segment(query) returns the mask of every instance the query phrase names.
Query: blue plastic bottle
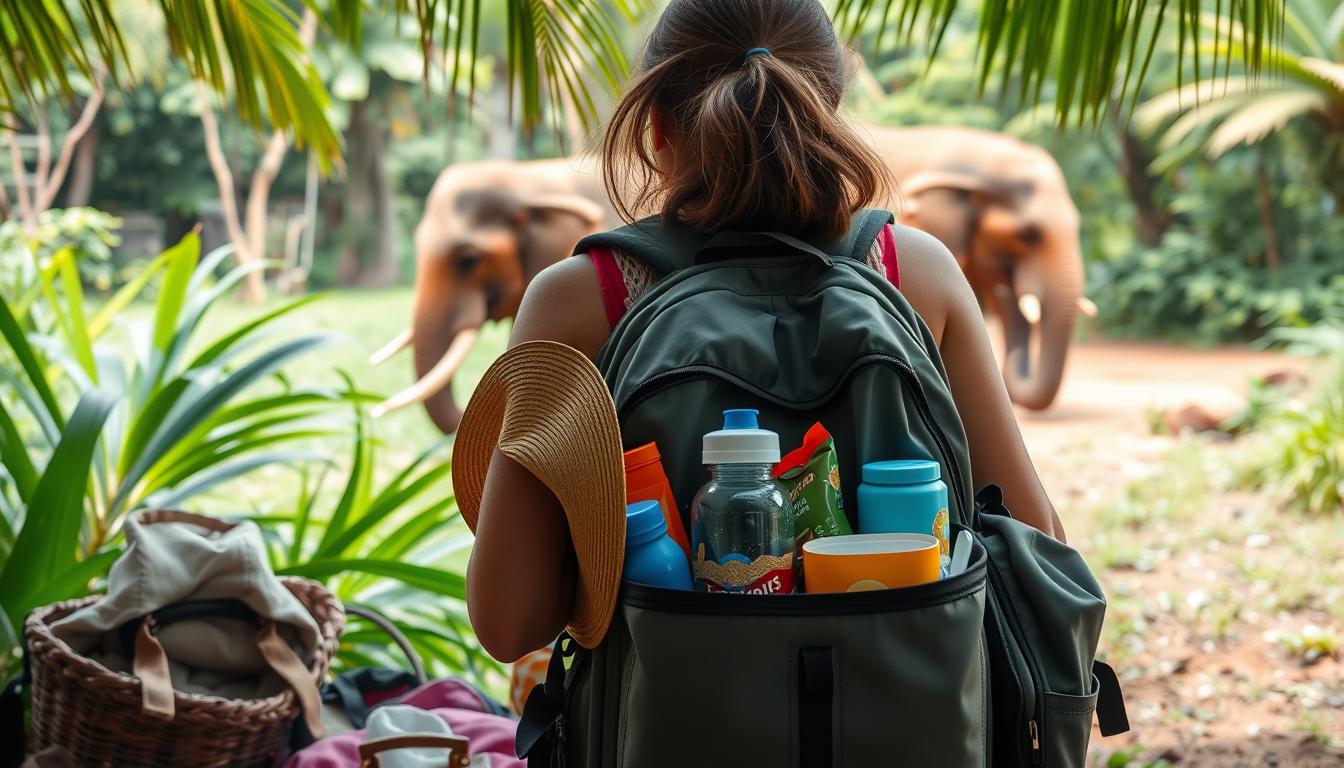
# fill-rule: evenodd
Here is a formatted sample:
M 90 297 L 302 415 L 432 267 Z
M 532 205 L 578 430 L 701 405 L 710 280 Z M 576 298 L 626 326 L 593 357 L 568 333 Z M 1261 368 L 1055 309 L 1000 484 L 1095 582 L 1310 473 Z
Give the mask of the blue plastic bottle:
M 630 582 L 669 589 L 692 590 L 692 585 L 689 564 L 682 549 L 669 536 L 661 507 L 657 501 L 640 501 L 627 506 L 626 543 L 623 579 Z
M 949 535 L 948 488 L 942 481 L 940 465 L 936 462 L 924 460 L 870 462 L 862 467 L 862 483 L 858 489 L 858 529 L 860 533 L 918 533 L 932 535 L 939 539 L 944 571 L 949 564 Z

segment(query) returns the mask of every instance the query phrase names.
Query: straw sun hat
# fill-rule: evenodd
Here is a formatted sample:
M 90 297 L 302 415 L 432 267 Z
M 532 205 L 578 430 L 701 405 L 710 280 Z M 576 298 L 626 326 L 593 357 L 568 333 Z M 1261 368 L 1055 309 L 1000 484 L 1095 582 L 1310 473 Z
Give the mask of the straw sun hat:
M 495 447 L 536 476 L 551 490 L 563 507 L 577 559 L 578 574 L 573 611 L 567 629 L 579 644 L 591 649 L 601 641 L 614 614 L 622 573 L 625 538 L 625 481 L 621 438 L 614 402 L 600 374 L 589 359 L 571 347 L 556 342 L 534 341 L 510 349 L 491 366 L 477 387 L 463 415 L 453 450 L 453 483 L 462 515 L 473 533 L 476 529 L 487 471 Z

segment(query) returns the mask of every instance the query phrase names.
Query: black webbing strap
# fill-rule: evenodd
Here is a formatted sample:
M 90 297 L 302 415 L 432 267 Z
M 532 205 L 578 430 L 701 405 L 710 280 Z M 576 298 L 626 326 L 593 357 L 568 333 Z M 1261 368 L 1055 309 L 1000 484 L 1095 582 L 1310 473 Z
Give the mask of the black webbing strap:
M 799 704 L 798 711 L 799 765 L 811 768 L 825 768 L 833 765 L 834 744 L 834 691 L 835 685 L 832 649 L 828 647 L 799 649 Z
M 533 688 L 526 701 L 516 731 L 515 750 L 518 757 L 538 766 L 554 763 L 559 756 L 554 753 L 561 748 L 556 728 L 563 714 L 565 698 L 565 658 L 588 651 L 576 651 L 577 645 L 567 633 L 562 633 L 555 645 L 549 663 L 545 682 Z
M 1096 715 L 1100 733 L 1104 737 L 1120 734 L 1129 731 L 1130 727 L 1119 681 L 1114 669 L 1107 664 L 1100 661 L 1093 661 L 1093 674 L 1099 682 L 1099 691 L 1096 711 Z

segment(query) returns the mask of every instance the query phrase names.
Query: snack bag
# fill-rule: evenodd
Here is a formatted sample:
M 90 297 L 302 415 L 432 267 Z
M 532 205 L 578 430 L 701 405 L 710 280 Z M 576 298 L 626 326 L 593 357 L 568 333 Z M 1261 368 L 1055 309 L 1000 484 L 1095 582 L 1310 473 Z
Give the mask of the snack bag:
M 814 538 L 851 534 L 852 530 L 843 509 L 838 462 L 832 437 L 821 423 L 816 423 L 807 432 L 802 446 L 784 456 L 772 472 L 789 497 L 794 510 L 796 539 L 798 547 Z

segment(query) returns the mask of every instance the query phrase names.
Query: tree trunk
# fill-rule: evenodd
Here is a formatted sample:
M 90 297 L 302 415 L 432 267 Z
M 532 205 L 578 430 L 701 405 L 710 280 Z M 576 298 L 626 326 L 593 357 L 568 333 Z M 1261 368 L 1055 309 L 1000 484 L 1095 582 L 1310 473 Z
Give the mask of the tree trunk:
M 393 184 L 388 175 L 385 159 L 386 151 L 386 121 L 376 119 L 369 132 L 372 149 L 367 167 L 373 191 L 372 199 L 374 232 L 372 244 L 373 262 L 360 276 L 360 285 L 375 287 L 384 287 L 398 284 L 401 280 L 401 261 L 397 238 L 398 226 L 396 206 Z
M 1147 171 L 1154 157 L 1128 126 L 1120 126 L 1119 131 L 1122 151 L 1120 170 L 1136 214 L 1136 224 L 1138 239 L 1145 246 L 1156 247 L 1171 224 L 1170 212 L 1157 200 L 1156 181 Z
M 253 174 L 246 204 L 246 235 L 250 250 L 257 259 L 265 259 L 267 250 L 268 208 L 270 189 L 281 168 L 289 146 L 288 138 L 283 131 L 275 131 L 268 142 L 265 150 Z
M 88 205 L 96 173 L 98 135 L 96 131 L 90 131 L 77 144 L 64 204 L 68 207 L 80 207 Z
M 257 256 L 251 251 L 249 239 L 243 229 L 238 215 L 236 195 L 233 176 L 223 152 L 218 124 L 214 114 L 209 92 L 204 82 L 197 80 L 196 84 L 200 106 L 207 158 L 217 183 L 224 222 L 235 250 L 235 259 L 241 266 L 255 263 Z M 247 303 L 259 304 L 265 302 L 265 288 L 263 276 L 260 270 L 255 270 L 246 276 L 240 288 L 240 298 Z
M 1281 267 L 1281 257 L 1278 241 L 1277 225 L 1267 166 L 1266 150 L 1262 142 L 1258 148 L 1257 155 L 1258 159 L 1256 176 L 1257 184 L 1257 196 L 1260 210 L 1261 226 L 1265 242 L 1265 265 L 1273 271 Z
M 18 127 L 12 122 L 12 115 L 3 132 L 9 146 L 12 169 L 15 181 L 16 199 L 20 220 L 28 238 L 35 238 L 37 234 L 38 220 L 32 192 L 28 185 L 28 171 L 18 141 Z
M 352 105 L 347 137 L 349 156 L 344 196 L 345 200 L 343 219 L 345 226 L 344 237 L 345 243 L 335 275 L 335 281 L 342 285 L 354 285 L 361 281 L 364 269 L 362 254 L 367 251 L 367 227 L 373 216 L 373 202 L 369 187 L 369 171 L 371 150 L 375 141 L 369 122 L 370 100 L 366 98 Z

